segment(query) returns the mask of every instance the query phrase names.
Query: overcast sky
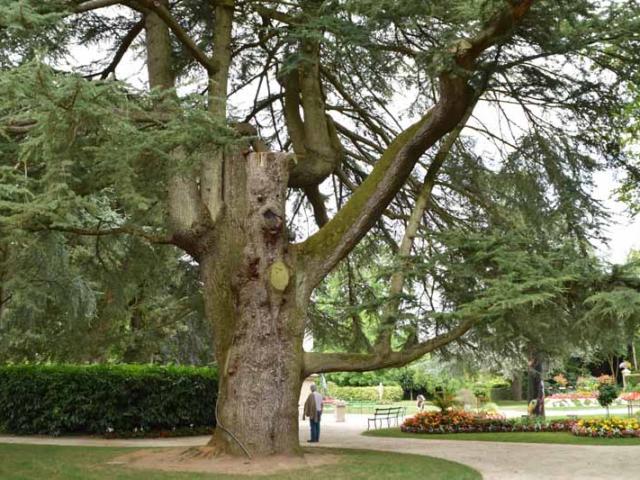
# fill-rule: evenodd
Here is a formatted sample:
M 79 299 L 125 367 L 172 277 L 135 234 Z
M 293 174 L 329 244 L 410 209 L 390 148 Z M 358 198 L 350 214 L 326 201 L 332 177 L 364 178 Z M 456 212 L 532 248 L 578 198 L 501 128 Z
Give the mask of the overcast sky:
M 597 186 L 596 195 L 606 206 L 612 213 L 612 223 L 607 232 L 610 239 L 609 245 L 601 245 L 599 249 L 602 257 L 612 263 L 623 263 L 632 249 L 640 249 L 640 217 L 633 219 L 627 214 L 625 205 L 615 199 L 614 191 L 617 185 L 617 181 L 613 172 L 602 172 L 596 176 Z

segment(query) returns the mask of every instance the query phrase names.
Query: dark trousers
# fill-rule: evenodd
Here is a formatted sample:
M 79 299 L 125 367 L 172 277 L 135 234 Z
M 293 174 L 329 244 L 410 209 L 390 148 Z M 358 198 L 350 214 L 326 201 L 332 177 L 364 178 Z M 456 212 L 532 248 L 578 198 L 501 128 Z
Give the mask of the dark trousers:
M 319 441 L 320 431 L 320 422 L 321 412 L 319 412 L 318 415 L 318 421 L 314 421 L 311 417 L 310 419 L 311 441 L 313 442 L 317 442 Z

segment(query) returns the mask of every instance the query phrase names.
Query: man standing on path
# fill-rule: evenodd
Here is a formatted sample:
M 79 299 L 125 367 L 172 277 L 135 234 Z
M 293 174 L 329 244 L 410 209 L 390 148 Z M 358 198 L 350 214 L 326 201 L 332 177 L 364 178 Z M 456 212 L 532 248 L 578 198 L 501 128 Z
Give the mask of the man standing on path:
M 320 422 L 323 406 L 323 396 L 318 392 L 315 383 L 310 386 L 311 392 L 306 400 L 303 411 L 303 421 L 307 416 L 310 422 L 311 438 L 308 442 L 312 442 L 314 443 L 319 442 L 320 428 Z

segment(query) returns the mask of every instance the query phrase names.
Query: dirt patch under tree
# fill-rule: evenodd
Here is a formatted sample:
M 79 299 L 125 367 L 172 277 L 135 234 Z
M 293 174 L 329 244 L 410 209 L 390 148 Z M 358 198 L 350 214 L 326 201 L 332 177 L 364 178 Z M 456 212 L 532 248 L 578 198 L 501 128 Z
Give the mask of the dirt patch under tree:
M 340 455 L 322 452 L 306 453 L 302 456 L 289 456 L 281 455 L 252 459 L 227 456 L 210 456 L 201 454 L 202 449 L 186 450 L 182 448 L 174 448 L 172 449 L 146 449 L 120 456 L 110 461 L 108 465 L 118 465 L 138 469 L 160 470 L 162 471 L 214 473 L 240 475 L 269 475 L 301 469 L 307 469 L 322 466 L 338 464 L 342 459 Z

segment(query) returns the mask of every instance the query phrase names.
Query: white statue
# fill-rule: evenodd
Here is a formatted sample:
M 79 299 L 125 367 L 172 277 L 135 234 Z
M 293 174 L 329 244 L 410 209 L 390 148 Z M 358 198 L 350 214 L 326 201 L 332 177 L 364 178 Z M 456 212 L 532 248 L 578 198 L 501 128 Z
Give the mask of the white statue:
M 627 386 L 627 376 L 631 374 L 632 373 L 630 369 L 631 364 L 627 361 L 623 361 L 619 366 L 621 369 L 621 373 L 623 381 L 623 389 L 626 390 Z

